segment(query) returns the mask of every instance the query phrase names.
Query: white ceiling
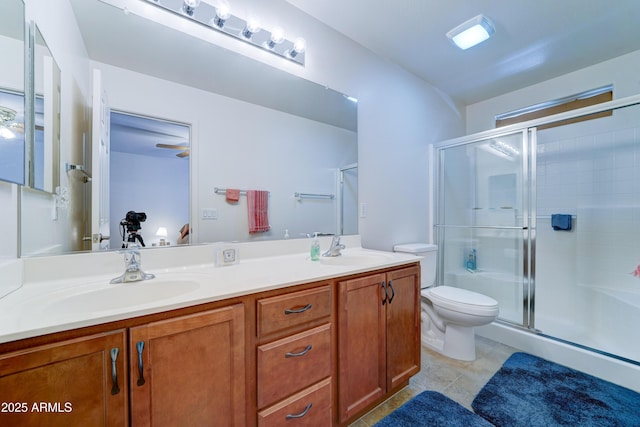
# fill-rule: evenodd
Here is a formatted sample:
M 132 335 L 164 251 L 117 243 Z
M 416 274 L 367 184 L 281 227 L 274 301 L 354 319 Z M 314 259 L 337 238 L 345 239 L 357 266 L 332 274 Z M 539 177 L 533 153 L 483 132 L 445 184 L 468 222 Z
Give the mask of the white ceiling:
M 467 105 L 524 87 L 640 49 L 640 0 L 285 0 L 379 55 L 396 63 L 448 94 L 455 100 Z M 489 17 L 497 30 L 491 39 L 465 51 L 458 49 L 445 36 L 446 32 L 467 20 L 481 13 Z

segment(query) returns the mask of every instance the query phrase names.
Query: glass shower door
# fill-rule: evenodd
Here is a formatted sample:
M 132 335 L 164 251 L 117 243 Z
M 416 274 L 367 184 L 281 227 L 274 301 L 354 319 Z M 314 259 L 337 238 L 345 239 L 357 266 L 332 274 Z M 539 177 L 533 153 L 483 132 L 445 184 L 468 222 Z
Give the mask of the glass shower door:
M 516 133 L 499 135 L 438 149 L 438 205 L 436 221 L 436 236 L 439 247 L 438 274 L 438 284 L 457 287 L 487 295 L 498 301 L 500 310 L 500 319 L 518 325 L 527 326 L 529 309 L 528 268 L 529 239 L 528 216 L 528 180 L 527 131 L 520 131 Z

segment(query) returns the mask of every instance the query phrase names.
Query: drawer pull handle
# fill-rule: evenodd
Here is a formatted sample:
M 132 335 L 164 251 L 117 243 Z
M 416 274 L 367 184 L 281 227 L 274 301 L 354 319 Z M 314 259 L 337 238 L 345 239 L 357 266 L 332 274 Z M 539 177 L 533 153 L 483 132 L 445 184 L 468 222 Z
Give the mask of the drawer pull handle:
M 285 355 L 286 358 L 297 357 L 303 356 L 309 352 L 312 348 L 312 346 L 310 343 L 305 349 L 300 352 L 297 353 L 287 352 Z
M 312 406 L 312 403 L 309 403 L 306 407 L 301 413 L 297 414 L 290 414 L 286 415 L 285 419 L 295 419 L 304 417 L 308 413 Z
M 312 304 L 307 304 L 307 305 L 299 309 L 285 309 L 284 312 L 285 315 L 292 314 L 298 314 L 307 311 L 312 308 Z
M 112 380 L 113 386 L 112 384 L 111 394 L 114 395 L 119 394 L 120 390 L 118 383 L 118 378 L 117 367 L 116 363 L 119 352 L 119 348 L 111 348 L 110 354 L 112 365 Z
M 393 299 L 394 299 L 395 293 L 394 289 L 392 285 L 392 281 L 389 281 L 388 284 L 388 289 L 390 289 L 392 293 L 388 300 L 388 303 L 391 304 Z
M 139 377 L 137 381 L 137 386 L 141 386 L 145 384 L 144 373 L 144 369 L 142 355 L 144 347 L 144 341 L 139 341 L 136 345 L 138 356 L 138 373 Z

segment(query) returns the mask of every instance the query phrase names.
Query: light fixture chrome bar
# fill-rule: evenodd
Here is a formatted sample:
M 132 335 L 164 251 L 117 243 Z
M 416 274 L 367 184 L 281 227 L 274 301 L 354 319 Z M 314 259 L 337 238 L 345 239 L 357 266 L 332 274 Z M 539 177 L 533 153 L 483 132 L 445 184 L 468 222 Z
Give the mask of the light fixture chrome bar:
M 228 8 L 216 7 L 204 1 L 186 0 L 142 0 L 183 18 L 222 33 L 298 64 L 305 65 L 306 42 L 301 37 L 293 41 L 285 38 L 282 29 L 276 27 L 271 31 L 261 28 L 251 19 L 246 20 L 232 14 Z

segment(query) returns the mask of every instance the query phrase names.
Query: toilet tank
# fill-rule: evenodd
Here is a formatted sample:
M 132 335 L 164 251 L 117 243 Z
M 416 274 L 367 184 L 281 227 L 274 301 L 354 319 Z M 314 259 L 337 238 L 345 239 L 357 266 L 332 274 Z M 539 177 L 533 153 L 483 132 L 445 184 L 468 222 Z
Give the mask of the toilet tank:
M 437 245 L 425 243 L 407 243 L 405 244 L 398 244 L 393 247 L 394 252 L 412 254 L 417 256 L 421 256 L 424 258 L 420 261 L 421 269 L 421 288 L 426 288 L 431 286 L 435 283 L 437 258 Z

